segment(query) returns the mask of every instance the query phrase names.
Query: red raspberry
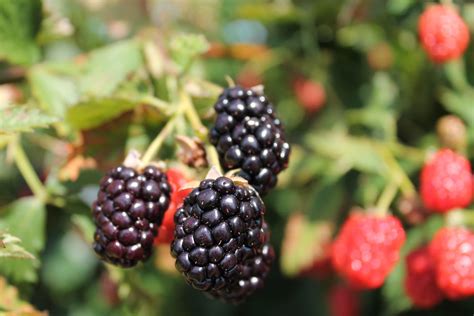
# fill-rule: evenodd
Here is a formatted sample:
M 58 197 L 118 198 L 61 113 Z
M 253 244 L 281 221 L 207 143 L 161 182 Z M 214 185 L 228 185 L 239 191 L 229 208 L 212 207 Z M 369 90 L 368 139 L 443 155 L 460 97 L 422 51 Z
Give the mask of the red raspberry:
M 326 101 L 326 94 L 324 88 L 320 83 L 306 79 L 299 78 L 294 81 L 293 86 L 294 92 L 299 103 L 310 113 L 314 113 L 321 109 L 324 105 Z
M 405 233 L 399 220 L 395 217 L 390 215 L 383 217 L 369 214 L 353 213 L 346 221 L 343 225 L 339 234 L 333 245 L 333 264 L 336 270 L 342 275 L 353 285 L 359 288 L 363 288 L 370 289 L 380 287 L 398 260 L 400 250 L 405 240 Z
M 443 228 L 437 232 L 430 245 L 430 253 L 435 262 L 436 270 L 436 278 L 438 286 L 446 295 L 449 299 L 459 299 L 474 295 L 474 234 L 465 228 L 455 227 Z
M 410 298 L 415 306 L 428 309 L 436 305 L 442 301 L 444 296 L 442 291 L 438 287 L 436 281 L 435 268 L 433 259 L 430 254 L 428 245 L 412 251 L 406 258 L 406 266 L 405 289 L 407 294 Z
M 360 310 L 358 293 L 353 289 L 343 284 L 338 284 L 331 288 L 329 294 L 329 310 L 331 316 L 357 316 L 360 314 Z
M 462 208 L 467 206 L 471 202 L 473 195 L 473 184 L 470 163 L 466 158 L 448 149 L 442 149 L 437 152 L 424 166 L 421 174 L 420 185 L 421 196 L 424 203 L 425 207 L 435 212 L 439 212 L 443 213 L 455 208 Z
M 433 61 L 437 63 L 441 63 L 455 59 L 461 56 L 467 47 L 469 42 L 469 31 L 466 24 L 459 15 L 452 7 L 445 5 L 431 5 L 423 12 L 419 19 L 418 29 L 421 42 L 426 52 Z
M 180 188 L 184 185 L 189 182 L 181 171 L 177 169 L 171 168 L 166 173 L 170 184 L 172 188 L 171 201 L 169 207 L 165 213 L 162 224 L 159 228 L 159 234 L 155 240 L 155 244 L 169 244 L 173 239 L 173 234 L 175 226 L 174 220 L 174 216 L 176 211 L 182 204 L 184 199 L 193 189 L 189 189 L 180 191 Z

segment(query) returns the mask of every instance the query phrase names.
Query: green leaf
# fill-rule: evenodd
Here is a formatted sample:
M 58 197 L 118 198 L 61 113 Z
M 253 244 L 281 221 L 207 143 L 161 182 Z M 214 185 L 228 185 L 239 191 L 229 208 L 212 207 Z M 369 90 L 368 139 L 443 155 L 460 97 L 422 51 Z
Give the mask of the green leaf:
M 341 166 L 341 168 L 354 168 L 362 172 L 376 173 L 379 174 L 386 172 L 386 165 L 373 144 L 368 139 L 350 136 L 341 131 L 330 131 L 310 134 L 306 140 L 307 144 L 317 153 L 333 160 L 333 164 Z
M 285 232 L 284 240 L 282 245 L 281 264 L 281 269 L 286 275 L 293 276 L 297 274 L 312 264 L 316 260 L 324 256 L 326 247 L 330 240 L 333 232 L 333 226 L 331 222 L 327 221 L 317 221 L 311 222 L 300 213 L 293 213 L 288 220 Z
M 53 123 L 57 121 L 57 118 L 48 115 L 42 112 L 38 109 L 25 106 L 17 106 L 8 108 L 0 109 L 0 133 L 29 132 L 36 128 L 42 127 L 46 127 Z
M 77 88 L 74 83 L 70 78 L 54 72 L 51 68 L 55 65 L 46 65 L 33 67 L 28 76 L 33 95 L 42 109 L 48 113 L 58 117 L 63 118 L 66 112 L 68 107 L 75 103 L 79 100 L 79 93 Z
M 470 126 L 474 126 L 474 109 L 472 101 L 474 98 L 474 90 L 470 89 L 465 91 L 461 93 L 446 89 L 442 92 L 441 96 L 441 100 L 446 109 L 451 112 L 459 116 Z
M 431 240 L 433 236 L 439 228 L 443 226 L 444 221 L 442 216 L 435 215 L 430 217 L 427 221 L 420 225 L 413 227 L 408 231 L 406 240 L 400 254 L 400 259 L 391 273 L 386 280 L 382 289 L 382 293 L 384 297 L 386 305 L 386 314 L 391 315 L 398 315 L 403 311 L 411 308 L 412 304 L 405 292 L 404 288 L 405 268 L 405 260 L 407 255 L 413 250 L 421 246 Z
M 171 40 L 170 47 L 173 59 L 178 66 L 181 72 L 189 67 L 194 58 L 201 54 L 205 52 L 209 49 L 209 43 L 203 35 L 197 34 L 183 34 L 176 36 Z
M 1 216 L 0 221 L 0 230 L 7 232 L 19 238 L 23 241 L 22 245 L 24 249 L 36 257 L 44 247 L 45 239 L 45 221 L 46 211 L 44 206 L 40 201 L 33 197 L 25 197 L 14 202 L 0 211 Z M 37 279 L 36 270 L 40 263 L 36 260 L 28 260 L 12 258 L 8 258 L 0 260 L 0 274 L 4 275 L 10 278 L 15 282 L 35 282 Z
M 66 121 L 73 127 L 77 129 L 90 129 L 99 126 L 108 121 L 119 116 L 121 114 L 133 108 L 138 104 L 132 100 L 110 97 L 109 98 L 93 99 L 82 102 L 68 109 L 66 116 Z
M 126 79 L 129 74 L 139 69 L 143 64 L 143 59 L 141 53 L 141 45 L 136 41 L 130 40 L 116 43 L 94 51 L 90 55 L 83 74 L 80 78 L 80 88 L 83 93 L 89 96 L 106 96 L 112 93 L 118 86 L 122 82 Z
M 339 29 L 337 33 L 337 39 L 339 43 L 343 46 L 352 47 L 363 51 L 367 50 L 384 39 L 384 35 L 383 30 L 378 26 L 374 24 L 361 23 L 359 24 L 353 24 Z
M 14 64 L 30 64 L 36 61 L 40 55 L 39 49 L 35 42 L 35 38 L 40 28 L 42 13 L 41 0 L 0 0 L 0 59 L 5 59 Z
M 31 260 L 36 258 L 21 246 L 21 240 L 18 238 L 9 234 L 4 233 L 0 233 L 0 258 L 8 258 L 27 259 Z

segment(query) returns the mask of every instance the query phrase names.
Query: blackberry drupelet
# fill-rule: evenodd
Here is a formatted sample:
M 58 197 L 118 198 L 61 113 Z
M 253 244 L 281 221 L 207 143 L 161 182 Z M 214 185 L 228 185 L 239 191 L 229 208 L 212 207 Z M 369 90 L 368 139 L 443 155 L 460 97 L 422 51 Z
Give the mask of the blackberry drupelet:
M 273 105 L 269 103 L 266 97 L 252 90 L 237 86 L 225 89 L 214 106 L 217 113 L 215 124 L 210 133 L 210 141 L 216 147 L 222 167 L 226 170 L 242 168 L 238 175 L 244 178 L 261 194 L 265 194 L 277 184 L 277 174 L 287 167 L 290 153 L 290 147 L 286 140 L 281 122 L 276 116 Z
M 170 201 L 171 188 L 166 175 L 154 166 L 147 166 L 141 173 L 131 168 L 120 166 L 111 170 L 101 181 L 97 199 L 93 204 L 93 215 L 96 226 L 96 231 L 94 237 L 95 241 L 93 247 L 96 253 L 105 261 L 123 267 L 131 267 L 149 258 L 151 254 L 154 239 L 157 234 L 157 229 L 161 223 L 165 212 L 168 208 Z
M 264 232 L 262 226 L 265 207 L 257 192 L 248 185 L 242 185 L 226 177 L 219 177 L 215 179 L 206 179 L 185 198 L 184 203 L 177 211 L 175 217 L 176 225 L 171 250 L 172 255 L 176 260 L 176 267 L 183 275 L 188 283 L 197 289 L 211 293 L 229 286 L 241 277 L 245 267 L 243 264 L 257 255 L 265 240 Z
M 257 289 L 262 288 L 264 284 L 264 280 L 268 274 L 275 257 L 274 250 L 270 243 L 270 234 L 268 226 L 264 221 L 263 227 L 264 235 L 264 242 L 262 247 L 257 251 L 256 255 L 244 261 L 241 265 L 242 266 L 241 270 L 242 272 L 240 277 L 225 287 L 211 292 L 211 295 L 224 301 L 236 304 L 240 303 L 255 292 Z

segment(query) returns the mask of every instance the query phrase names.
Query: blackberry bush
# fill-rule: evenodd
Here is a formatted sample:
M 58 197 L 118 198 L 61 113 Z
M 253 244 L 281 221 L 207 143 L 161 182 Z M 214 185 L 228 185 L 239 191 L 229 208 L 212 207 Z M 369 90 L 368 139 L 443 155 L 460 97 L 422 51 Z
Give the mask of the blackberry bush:
M 250 275 L 251 272 L 246 270 L 251 260 L 257 257 L 265 241 L 265 233 L 263 227 L 263 215 L 265 211 L 265 207 L 257 192 L 251 187 L 239 184 L 226 177 L 219 177 L 215 179 L 205 179 L 185 198 L 183 206 L 177 210 L 175 217 L 176 226 L 174 234 L 175 238 L 171 245 L 172 256 L 176 259 L 176 267 L 183 275 L 188 283 L 197 289 L 208 292 L 226 298 L 222 291 L 230 290 L 243 276 Z
M 217 116 L 210 134 L 210 141 L 217 149 L 221 163 L 225 170 L 230 170 L 239 168 L 242 170 L 238 174 L 244 178 L 261 194 L 265 194 L 276 185 L 278 174 L 287 167 L 290 153 L 290 147 L 286 140 L 281 121 L 277 117 L 273 106 L 266 97 L 252 90 L 237 86 L 225 89 L 214 106 Z
M 157 230 L 170 203 L 171 188 L 166 175 L 154 166 L 147 166 L 142 173 L 122 165 L 111 170 L 100 182 L 100 189 L 92 208 L 94 220 L 97 227 L 94 236 L 94 250 L 102 259 L 110 263 L 127 268 L 134 266 L 140 261 L 145 261 L 150 257 L 154 239 L 157 234 Z

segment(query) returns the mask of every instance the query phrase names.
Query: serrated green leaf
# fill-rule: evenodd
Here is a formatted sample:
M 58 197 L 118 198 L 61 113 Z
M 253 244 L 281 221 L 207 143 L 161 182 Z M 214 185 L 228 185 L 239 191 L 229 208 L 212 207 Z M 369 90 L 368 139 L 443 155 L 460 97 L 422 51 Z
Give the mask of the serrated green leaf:
M 28 132 L 33 130 L 35 128 L 46 127 L 53 123 L 57 121 L 57 118 L 53 117 L 41 112 L 39 109 L 33 108 L 26 106 L 17 106 L 8 108 L 0 109 L 0 133 Z
M 173 59 L 180 69 L 181 72 L 186 69 L 191 63 L 194 58 L 200 54 L 206 52 L 209 48 L 209 43 L 203 35 L 197 34 L 183 34 L 176 36 L 171 40 L 170 47 Z
M 0 221 L 0 229 L 21 239 L 23 248 L 35 256 L 37 256 L 44 247 L 45 239 L 45 223 L 46 211 L 44 206 L 40 201 L 33 197 L 28 197 L 17 200 L 0 211 L 1 216 Z M 10 258 L 0 260 L 0 274 L 7 276 L 15 282 L 35 282 L 37 279 L 36 270 L 40 263 L 36 260 L 27 260 Z
M 413 250 L 430 241 L 438 229 L 442 227 L 444 222 L 442 216 L 433 215 L 425 222 L 412 228 L 408 231 L 406 240 L 400 253 L 400 258 L 397 264 L 386 280 L 382 289 L 382 293 L 384 297 L 386 305 L 386 314 L 391 315 L 397 315 L 401 312 L 411 308 L 412 304 L 405 292 L 404 286 L 405 270 L 405 260 L 407 255 Z
M 463 92 L 455 92 L 447 89 L 442 92 L 441 100 L 446 109 L 451 112 L 459 116 L 470 126 L 474 126 L 474 106 L 472 102 L 474 99 L 474 90 L 470 89 Z
M 121 114 L 134 108 L 138 104 L 132 100 L 111 97 L 109 98 L 93 99 L 82 102 L 74 106 L 69 108 L 66 114 L 66 121 L 73 127 L 77 129 L 90 129 L 99 126 L 108 121 L 119 116 Z
M 30 64 L 36 61 L 40 55 L 40 51 L 35 42 L 35 38 L 40 28 L 41 18 L 41 0 L 0 0 L 0 59 L 5 59 L 12 63 L 19 64 Z
M 139 69 L 143 64 L 143 59 L 141 53 L 141 45 L 136 41 L 130 40 L 116 43 L 94 51 L 90 55 L 83 74 L 80 78 L 80 91 L 87 96 L 106 96 L 112 93 L 118 86 L 122 82 L 126 79 L 129 74 Z
M 49 65 L 47 66 L 39 66 L 33 67 L 28 76 L 33 95 L 42 109 L 52 115 L 63 118 L 66 112 L 68 107 L 75 103 L 79 100 L 79 93 L 77 88 L 74 83 L 70 78 L 54 72 L 50 68 L 55 65 Z
M 333 131 L 329 132 L 322 132 L 309 135 L 306 140 L 307 144 L 317 153 L 333 160 L 333 164 L 338 164 L 342 166 L 348 166 L 349 169 L 353 168 L 363 172 L 382 174 L 386 171 L 386 166 L 382 158 L 372 143 L 367 139 L 350 136 L 342 132 Z
M 6 258 L 27 259 L 31 260 L 36 258 L 21 246 L 21 241 L 20 239 L 9 234 L 4 233 L 0 233 L 0 258 Z

